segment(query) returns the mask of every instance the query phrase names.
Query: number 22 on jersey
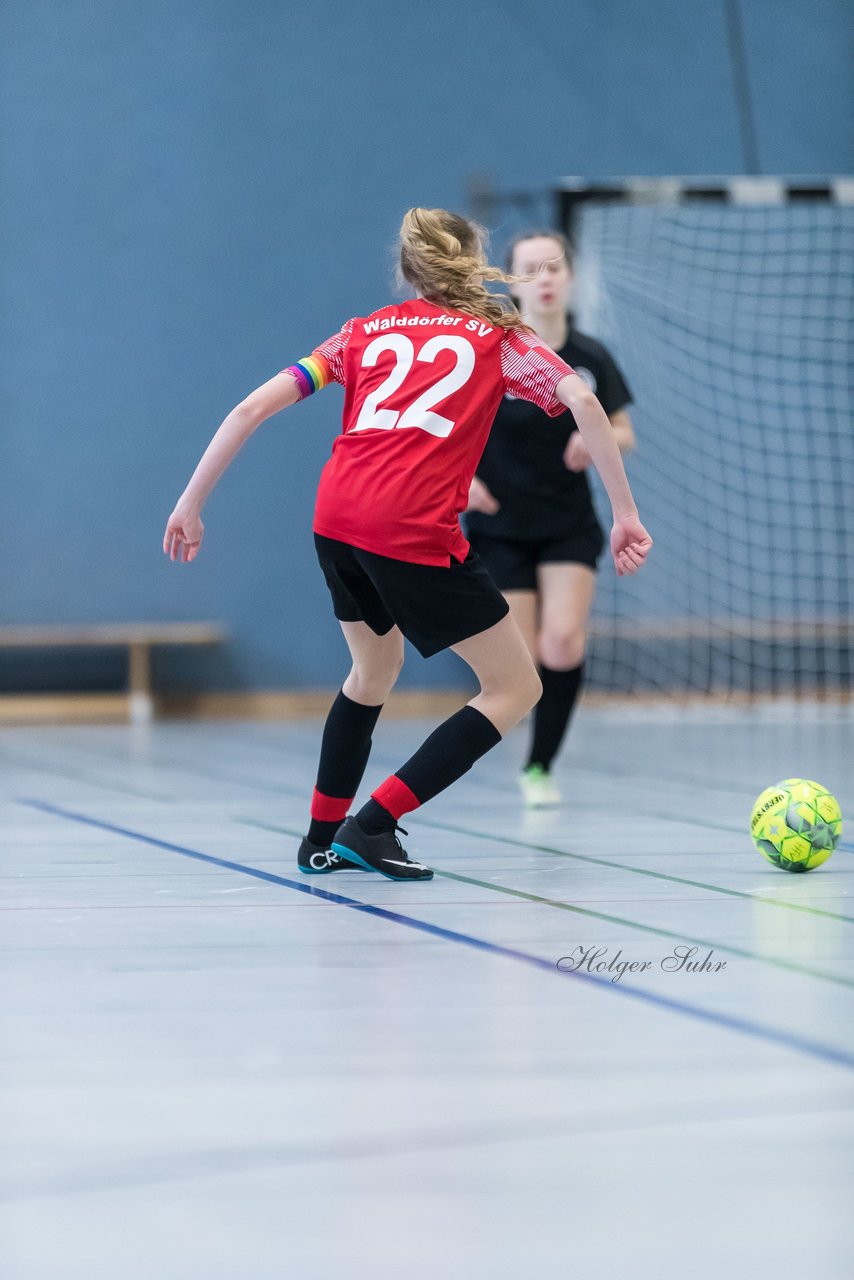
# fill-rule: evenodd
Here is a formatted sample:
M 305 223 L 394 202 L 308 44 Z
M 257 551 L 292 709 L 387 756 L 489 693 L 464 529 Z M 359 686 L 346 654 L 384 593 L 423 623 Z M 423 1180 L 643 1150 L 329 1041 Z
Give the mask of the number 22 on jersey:
M 475 368 L 475 353 L 472 344 L 459 335 L 438 335 L 431 338 L 422 346 L 416 357 L 415 344 L 404 334 L 390 333 L 374 339 L 365 349 L 361 361 L 363 368 L 376 366 L 379 356 L 390 350 L 396 359 L 388 375 L 375 390 L 367 396 L 352 431 L 372 429 L 420 428 L 438 437 L 447 437 L 455 425 L 454 421 L 432 410 L 435 406 L 464 386 Z M 433 364 L 439 352 L 450 351 L 456 355 L 456 363 L 448 373 L 431 384 L 404 409 L 382 408 L 383 402 L 388 400 L 403 387 L 415 361 Z

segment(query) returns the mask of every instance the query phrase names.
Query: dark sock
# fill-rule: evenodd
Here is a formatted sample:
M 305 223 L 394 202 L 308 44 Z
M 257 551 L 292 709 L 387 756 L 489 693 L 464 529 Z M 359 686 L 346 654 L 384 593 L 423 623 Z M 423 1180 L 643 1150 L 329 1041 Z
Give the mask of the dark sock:
M 355 816 L 360 826 L 365 833 L 371 835 L 376 835 L 386 831 L 394 830 L 397 824 L 396 820 L 391 813 L 371 797 Z
M 374 792 L 371 799 L 356 816 L 360 826 L 370 834 L 390 829 L 403 814 L 423 804 L 448 787 L 471 768 L 477 760 L 501 740 L 501 735 L 489 719 L 476 709 L 467 705 L 438 727 L 425 741 L 415 754 Z
M 361 781 L 368 761 L 372 743 L 371 736 L 383 706 L 366 706 L 349 699 L 341 690 L 329 711 L 323 733 L 316 786 L 311 805 L 311 820 L 307 836 L 315 844 L 327 847 L 344 818 Z
M 538 764 L 548 771 L 562 743 L 580 690 L 583 668 L 583 664 L 571 670 L 559 671 L 540 666 L 540 675 L 544 692 L 535 708 L 533 732 L 527 766 Z

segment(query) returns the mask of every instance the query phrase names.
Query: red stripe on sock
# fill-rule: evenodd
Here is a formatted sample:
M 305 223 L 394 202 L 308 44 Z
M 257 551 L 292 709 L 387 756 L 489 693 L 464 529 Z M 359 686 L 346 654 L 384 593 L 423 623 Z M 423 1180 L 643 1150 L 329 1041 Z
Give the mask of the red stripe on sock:
M 310 818 L 324 822 L 336 821 L 340 824 L 345 818 L 354 797 L 342 798 L 326 796 L 315 788 L 313 792 L 310 809 Z
M 405 813 L 415 809 L 420 806 L 421 802 L 404 782 L 393 774 L 381 784 L 372 794 L 372 798 L 383 807 L 397 820 Z

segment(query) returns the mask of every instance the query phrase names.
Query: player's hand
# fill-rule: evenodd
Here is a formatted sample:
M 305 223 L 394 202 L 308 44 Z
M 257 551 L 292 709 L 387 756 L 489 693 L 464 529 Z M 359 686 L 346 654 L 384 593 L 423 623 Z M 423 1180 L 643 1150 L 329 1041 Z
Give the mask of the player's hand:
M 592 457 L 579 431 L 575 430 L 571 434 L 563 455 L 564 464 L 571 472 L 582 472 L 592 465 Z
M 193 510 L 183 511 L 177 507 L 168 520 L 163 541 L 163 551 L 173 561 L 188 563 L 193 561 L 199 552 L 204 532 L 204 527 L 198 512 Z
M 470 487 L 468 504 L 465 511 L 474 511 L 492 515 L 499 511 L 500 505 L 482 480 L 475 476 L 472 480 Z
M 651 538 L 637 516 L 626 516 L 614 522 L 611 534 L 611 549 L 618 577 L 633 574 L 644 565 L 653 543 Z

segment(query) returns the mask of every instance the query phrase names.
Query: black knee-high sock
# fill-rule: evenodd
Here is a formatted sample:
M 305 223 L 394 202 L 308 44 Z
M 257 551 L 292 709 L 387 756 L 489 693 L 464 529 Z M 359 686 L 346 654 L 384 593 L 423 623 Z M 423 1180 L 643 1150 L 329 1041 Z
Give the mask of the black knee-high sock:
M 445 789 L 470 769 L 477 760 L 501 740 L 501 734 L 488 718 L 475 708 L 466 706 L 439 726 L 408 761 L 372 793 L 372 797 L 356 816 L 361 827 L 370 834 L 393 828 L 398 818 L 426 802 Z
M 571 670 L 559 671 L 540 666 L 540 675 L 544 692 L 535 708 L 532 738 L 527 765 L 538 764 L 548 771 L 564 738 L 581 686 L 583 668 L 583 664 Z
M 371 736 L 383 706 L 366 706 L 349 699 L 341 690 L 331 708 L 324 729 L 316 784 L 311 803 L 311 820 L 307 837 L 315 844 L 327 845 L 346 815 L 364 774 L 372 744 Z

